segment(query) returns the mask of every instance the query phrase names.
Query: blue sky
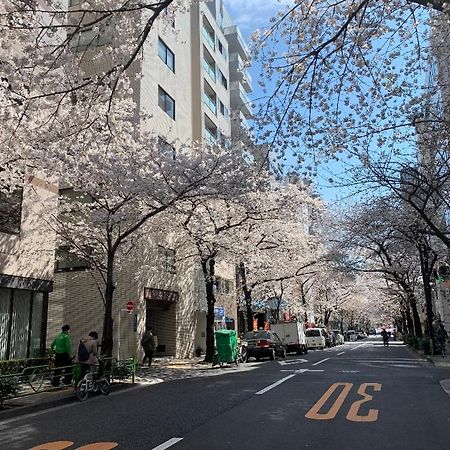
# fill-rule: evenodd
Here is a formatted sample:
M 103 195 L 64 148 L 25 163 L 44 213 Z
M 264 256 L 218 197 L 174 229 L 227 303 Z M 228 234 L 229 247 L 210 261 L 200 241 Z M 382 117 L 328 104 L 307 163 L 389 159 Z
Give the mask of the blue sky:
M 257 29 L 264 29 L 268 27 L 271 19 L 276 13 L 289 4 L 293 4 L 293 0 L 224 0 L 224 3 L 231 17 L 239 27 L 246 41 L 250 43 L 250 35 Z M 342 176 L 346 166 L 345 162 L 338 163 L 334 162 L 321 167 L 315 182 L 316 187 L 324 199 L 331 205 L 349 193 L 347 189 L 341 190 L 327 182 L 331 178 L 336 179 Z M 257 98 L 261 96 L 259 88 L 258 81 L 261 72 L 261 68 L 257 62 L 253 62 L 250 69 L 250 73 L 253 79 L 253 89 L 252 98 Z

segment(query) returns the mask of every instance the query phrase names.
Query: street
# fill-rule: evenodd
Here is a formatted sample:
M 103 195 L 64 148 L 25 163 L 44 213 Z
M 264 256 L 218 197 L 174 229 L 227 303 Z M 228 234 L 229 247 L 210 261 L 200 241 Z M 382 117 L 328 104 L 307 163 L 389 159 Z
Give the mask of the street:
M 399 343 L 393 343 L 386 349 L 379 339 L 368 339 L 321 351 L 310 351 L 307 355 L 247 364 L 244 370 L 219 376 L 171 381 L 154 385 L 145 385 L 114 393 L 107 397 L 94 396 L 83 403 L 74 402 L 26 416 L 0 421 L 1 449 L 130 449 L 257 449 L 308 449 L 335 450 L 346 449 L 421 450 L 444 448 L 442 443 L 450 441 L 450 399 L 439 382 L 450 378 L 450 370 L 436 368 Z

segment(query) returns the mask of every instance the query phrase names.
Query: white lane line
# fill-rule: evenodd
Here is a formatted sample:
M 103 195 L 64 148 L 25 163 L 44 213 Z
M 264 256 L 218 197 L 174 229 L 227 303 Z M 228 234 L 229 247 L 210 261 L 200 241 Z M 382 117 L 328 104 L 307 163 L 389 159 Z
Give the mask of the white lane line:
M 337 356 L 341 355 L 345 353 L 345 351 L 339 353 L 337 353 Z
M 353 348 L 349 349 L 352 351 L 357 349 L 361 347 L 367 345 L 365 344 L 366 343 L 362 344 Z
M 313 364 L 311 365 L 314 366 L 318 365 L 320 364 L 330 359 L 331 358 L 326 358 Z
M 261 395 L 265 393 L 283 383 L 289 379 L 295 377 L 295 374 L 292 374 L 288 376 L 279 380 L 276 382 L 257 392 L 256 393 L 255 395 Z
M 164 450 L 174 445 L 180 441 L 184 439 L 182 438 L 172 438 L 167 441 L 163 443 L 158 446 L 153 448 L 152 450 Z

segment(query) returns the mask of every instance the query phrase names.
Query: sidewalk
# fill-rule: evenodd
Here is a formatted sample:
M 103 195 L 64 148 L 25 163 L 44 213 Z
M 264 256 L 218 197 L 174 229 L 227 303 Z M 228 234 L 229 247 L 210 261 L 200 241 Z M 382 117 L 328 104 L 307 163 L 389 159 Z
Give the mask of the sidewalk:
M 211 364 L 202 364 L 204 357 L 197 357 L 189 359 L 178 359 L 171 357 L 162 357 L 153 359 L 151 368 L 138 366 L 134 384 L 129 381 L 114 383 L 110 386 L 112 391 L 123 389 L 139 384 L 156 384 L 168 381 L 175 380 L 220 375 L 238 371 L 253 370 L 257 364 L 248 363 L 244 365 L 237 366 L 233 364 L 225 365 L 222 369 L 218 366 L 212 367 Z M 5 402 L 6 409 L 0 411 L 0 422 L 15 417 L 66 404 L 78 402 L 74 394 L 73 387 L 62 387 L 56 390 L 29 395 L 12 399 Z
M 421 356 L 421 357 L 426 359 L 434 365 L 435 367 L 440 368 L 450 368 L 450 356 L 447 355 L 444 359 L 441 355 L 425 355 L 423 351 L 415 349 L 409 346 L 407 346 L 408 349 L 414 353 Z

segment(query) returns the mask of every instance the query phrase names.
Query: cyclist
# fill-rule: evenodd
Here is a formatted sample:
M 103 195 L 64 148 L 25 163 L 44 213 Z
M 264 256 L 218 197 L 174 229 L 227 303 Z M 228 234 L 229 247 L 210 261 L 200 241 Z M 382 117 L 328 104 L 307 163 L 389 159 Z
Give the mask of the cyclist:
M 383 345 L 385 346 L 389 346 L 389 333 L 385 330 L 387 329 L 383 328 L 381 335 L 383 339 Z
M 79 380 L 83 379 L 86 374 L 89 370 L 91 366 L 99 364 L 97 356 L 98 354 L 98 335 L 96 331 L 91 331 L 88 336 L 81 339 L 80 342 L 75 360 L 76 363 L 80 364 L 80 371 Z
M 440 348 L 443 356 L 444 356 L 445 352 L 446 343 L 448 339 L 448 335 L 447 331 L 446 331 L 443 323 L 440 323 L 437 332 L 437 341 Z

